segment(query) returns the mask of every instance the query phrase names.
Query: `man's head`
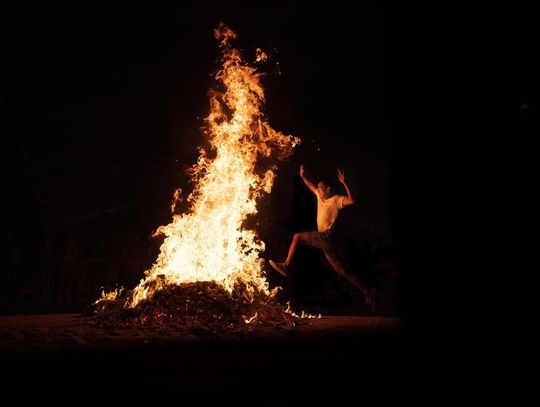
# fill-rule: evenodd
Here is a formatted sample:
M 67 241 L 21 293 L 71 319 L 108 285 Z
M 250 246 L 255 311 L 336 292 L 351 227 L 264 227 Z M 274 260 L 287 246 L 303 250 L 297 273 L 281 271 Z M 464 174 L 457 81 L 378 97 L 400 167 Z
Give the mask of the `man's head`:
M 318 182 L 317 186 L 317 190 L 319 195 L 322 199 L 326 199 L 330 197 L 331 195 L 331 190 L 332 190 L 330 185 L 327 181 L 323 180 L 322 180 Z

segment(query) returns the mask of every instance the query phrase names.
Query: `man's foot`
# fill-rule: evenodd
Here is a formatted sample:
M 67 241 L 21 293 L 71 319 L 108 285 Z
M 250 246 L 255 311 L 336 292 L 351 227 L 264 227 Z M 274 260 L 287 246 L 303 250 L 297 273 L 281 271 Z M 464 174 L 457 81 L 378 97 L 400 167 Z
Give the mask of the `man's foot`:
M 277 271 L 282 275 L 286 277 L 288 276 L 287 271 L 287 267 L 282 263 L 276 263 L 275 261 L 271 260 L 269 260 L 270 265 Z

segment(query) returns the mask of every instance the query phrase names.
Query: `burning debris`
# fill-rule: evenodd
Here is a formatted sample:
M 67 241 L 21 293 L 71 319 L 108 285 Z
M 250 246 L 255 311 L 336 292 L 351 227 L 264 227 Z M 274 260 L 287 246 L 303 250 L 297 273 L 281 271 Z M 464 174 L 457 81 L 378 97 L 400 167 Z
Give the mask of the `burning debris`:
M 184 332 L 217 334 L 229 331 L 244 331 L 263 326 L 289 329 L 298 325 L 302 319 L 314 318 L 308 314 L 297 315 L 291 311 L 289 305 L 286 310 L 276 299 L 274 295 L 266 295 L 266 293 L 248 291 L 245 286 L 238 284 L 231 294 L 216 282 L 195 282 L 178 285 L 172 284 L 154 292 L 153 296 L 140 302 L 134 308 L 126 307 L 133 292 L 120 290 L 117 296 L 105 294 L 90 307 L 90 320 L 94 325 L 104 328 L 147 328 L 170 332 Z
M 135 289 L 122 293 L 108 293 L 95 303 L 96 321 L 106 323 L 121 320 L 130 325 L 172 326 L 178 328 L 236 328 L 243 324 L 291 324 L 297 315 L 283 308 L 275 298 L 276 290 L 270 290 L 263 269 L 264 262 L 260 255 L 266 247 L 255 231 L 245 227 L 245 220 L 257 214 L 257 200 L 264 194 L 271 192 L 276 168 L 275 161 L 288 158 L 301 139 L 274 130 L 268 123 L 261 110 L 265 101 L 264 90 L 260 82 L 261 74 L 243 61 L 240 52 L 230 45 L 237 35 L 221 23 L 214 33 L 222 52 L 222 65 L 215 76 L 218 85 L 210 93 L 210 112 L 205 120 L 205 134 L 209 148 L 199 148 L 199 158 L 190 171 L 193 190 L 187 199 L 190 208 L 184 213 L 176 214 L 174 208 L 181 199 L 179 190 L 174 194 L 172 222 L 165 226 L 160 226 L 155 233 L 165 236 L 159 256 Z M 262 51 L 258 50 L 257 60 L 264 60 Z

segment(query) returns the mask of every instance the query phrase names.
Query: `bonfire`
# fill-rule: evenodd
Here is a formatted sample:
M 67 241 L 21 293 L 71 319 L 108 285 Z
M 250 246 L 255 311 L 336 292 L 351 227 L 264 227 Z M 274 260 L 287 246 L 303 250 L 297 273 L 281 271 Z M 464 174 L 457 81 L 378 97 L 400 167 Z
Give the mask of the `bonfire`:
M 277 301 L 276 295 L 280 287 L 270 288 L 266 276 L 265 263 L 261 256 L 265 246 L 256 231 L 245 227 L 246 219 L 257 215 L 257 201 L 264 194 L 270 193 L 276 176 L 277 162 L 287 159 L 300 142 L 299 138 L 276 131 L 268 123 L 261 109 L 266 101 L 261 82 L 262 74 L 242 60 L 241 53 L 230 44 L 237 35 L 221 23 L 213 32 L 221 50 L 221 65 L 215 77 L 217 85 L 209 94 L 210 111 L 205 120 L 205 135 L 209 148 L 199 147 L 198 161 L 188 171 L 194 189 L 186 199 L 190 207 L 183 213 L 175 215 L 175 208 L 182 199 L 182 190 L 175 191 L 172 206 L 172 222 L 156 229 L 155 234 L 165 237 L 157 259 L 135 288 L 128 290 L 121 289 L 106 293 L 92 305 L 95 322 L 99 324 L 122 324 L 132 326 L 166 326 L 179 330 L 188 329 L 238 329 L 243 326 L 272 325 L 294 325 L 296 320 L 313 317 L 306 314 L 298 315 Z M 258 48 L 256 60 L 265 60 L 266 54 Z

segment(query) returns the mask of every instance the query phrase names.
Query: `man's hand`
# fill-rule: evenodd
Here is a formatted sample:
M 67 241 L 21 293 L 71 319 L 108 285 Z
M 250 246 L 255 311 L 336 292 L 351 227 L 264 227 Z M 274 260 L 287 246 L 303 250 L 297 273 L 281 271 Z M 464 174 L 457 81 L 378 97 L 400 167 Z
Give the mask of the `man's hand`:
M 345 206 L 350 205 L 354 203 L 355 201 L 354 197 L 352 195 L 350 190 L 345 181 L 345 175 L 343 170 L 339 169 L 338 168 L 337 173 L 338 179 L 345 189 L 347 193 L 347 194 L 346 198 L 345 196 L 342 202 L 344 207 Z
M 299 174 L 306 186 L 315 194 L 317 194 L 317 190 L 316 186 L 309 181 L 304 175 L 304 166 L 303 163 L 300 167 Z
M 338 180 L 343 184 L 345 184 L 345 175 L 343 170 L 339 169 L 337 171 Z

